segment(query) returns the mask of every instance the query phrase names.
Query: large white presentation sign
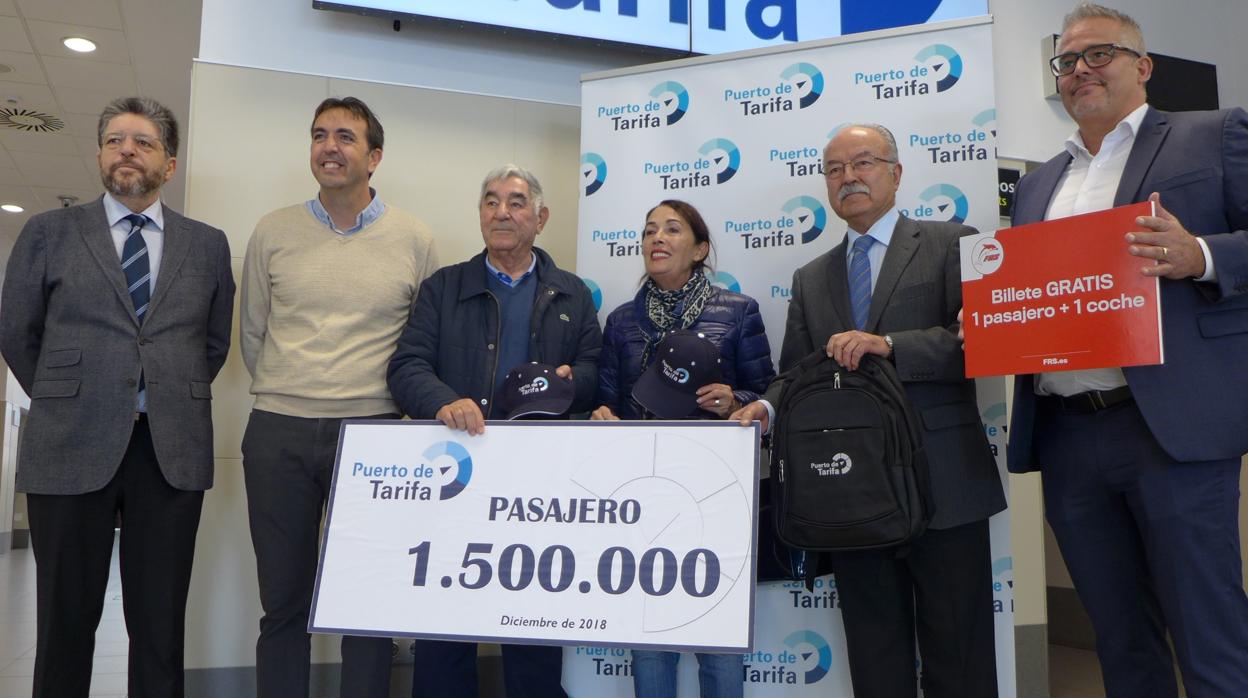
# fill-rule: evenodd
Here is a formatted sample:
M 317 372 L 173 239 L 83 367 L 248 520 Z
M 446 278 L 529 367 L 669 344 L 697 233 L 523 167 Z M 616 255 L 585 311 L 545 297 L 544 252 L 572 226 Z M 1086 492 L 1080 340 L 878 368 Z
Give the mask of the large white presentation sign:
M 490 422 L 484 435 L 471 437 L 432 422 L 346 421 L 343 428 L 310 624 L 312 632 L 536 643 L 748 651 L 752 645 L 755 521 L 758 468 L 758 431 L 722 422 Z
M 896 202 L 903 214 L 916 219 L 962 222 L 987 232 L 998 227 L 996 128 L 993 85 L 991 19 L 977 18 L 743 53 L 690 59 L 588 76 L 582 86 L 582 147 L 577 270 L 592 290 L 602 318 L 635 295 L 642 274 L 641 235 L 647 210 L 666 198 L 693 202 L 708 222 L 715 251 L 713 283 L 758 300 L 775 360 L 784 334 L 793 271 L 841 242 L 846 227 L 829 205 L 822 171 L 821 150 L 839 127 L 848 122 L 877 122 L 896 135 L 903 175 Z M 851 696 L 835 582 L 827 577 L 814 592 L 768 584 L 759 587 L 755 651 L 746 657 L 747 697 Z M 1008 511 L 991 519 L 993 588 L 1000 695 L 1015 695 L 1012 571 Z M 564 686 L 577 698 L 623 698 L 632 694 L 628 653 L 605 657 L 584 646 L 565 651 Z M 1004 472 L 1005 409 L 1004 382 L 994 379 L 978 381 L 981 417 Z M 696 696 L 696 663 L 681 662 L 681 690 Z

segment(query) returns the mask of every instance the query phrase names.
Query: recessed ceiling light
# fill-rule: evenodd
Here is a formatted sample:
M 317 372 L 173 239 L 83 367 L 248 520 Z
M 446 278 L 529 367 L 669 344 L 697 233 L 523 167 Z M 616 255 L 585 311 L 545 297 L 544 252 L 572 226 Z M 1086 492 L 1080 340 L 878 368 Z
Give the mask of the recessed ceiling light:
M 5 203 L 7 204 L 0 205 L 0 210 L 10 213 L 20 213 L 24 212 L 24 208 L 21 205 Z
M 96 44 L 88 39 L 80 37 L 67 37 L 62 40 L 63 45 L 75 52 L 85 53 L 95 51 L 97 47 Z

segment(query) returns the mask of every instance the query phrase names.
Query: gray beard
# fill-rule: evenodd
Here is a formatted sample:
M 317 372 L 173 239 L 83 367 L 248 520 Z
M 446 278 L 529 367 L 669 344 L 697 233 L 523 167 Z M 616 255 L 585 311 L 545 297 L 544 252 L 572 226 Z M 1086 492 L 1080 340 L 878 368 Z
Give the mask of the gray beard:
M 108 192 L 117 197 L 142 197 L 159 189 L 162 183 L 158 174 L 144 171 L 141 176 L 127 183 L 109 173 L 101 173 L 101 178 L 103 185 Z

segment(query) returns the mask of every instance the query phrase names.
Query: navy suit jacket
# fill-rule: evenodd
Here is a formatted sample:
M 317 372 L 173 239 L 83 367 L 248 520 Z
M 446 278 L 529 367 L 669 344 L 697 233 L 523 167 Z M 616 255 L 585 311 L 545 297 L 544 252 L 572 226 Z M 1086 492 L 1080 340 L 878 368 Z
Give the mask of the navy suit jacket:
M 1198 112 L 1168 113 L 1149 108 L 1133 145 L 1113 205 L 1118 206 L 1143 201 L 1153 192 L 1160 192 L 1161 202 L 1189 231 L 1202 237 L 1211 249 L 1217 282 L 1160 279 L 1160 288 L 1165 364 L 1124 368 L 1124 374 L 1150 430 L 1163 449 L 1179 462 L 1238 458 L 1248 450 L 1248 372 L 1243 368 L 1248 354 L 1248 116 L 1243 109 Z M 1064 151 L 1018 182 L 1013 223 L 1019 225 L 1041 221 L 1072 156 Z M 1010 471 L 1023 472 L 1041 469 L 1034 456 L 1033 431 L 1035 400 L 1033 375 L 1017 375 L 1008 457 Z

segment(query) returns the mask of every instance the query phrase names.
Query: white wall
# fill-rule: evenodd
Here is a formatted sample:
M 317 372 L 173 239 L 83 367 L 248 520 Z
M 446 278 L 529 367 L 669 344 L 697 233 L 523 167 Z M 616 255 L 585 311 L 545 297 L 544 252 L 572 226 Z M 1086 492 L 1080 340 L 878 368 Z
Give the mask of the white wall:
M 506 34 L 469 27 L 460 29 L 405 21 L 400 32 L 393 31 L 389 20 L 312 9 L 311 0 L 204 0 L 199 60 L 314 74 L 568 104 L 579 104 L 579 76 L 585 72 L 651 62 L 643 53 L 595 47 L 558 39 Z

